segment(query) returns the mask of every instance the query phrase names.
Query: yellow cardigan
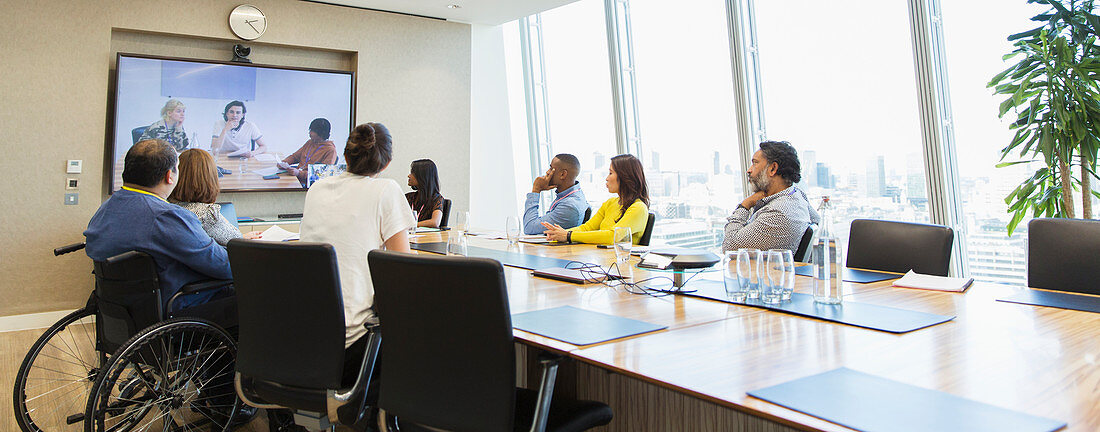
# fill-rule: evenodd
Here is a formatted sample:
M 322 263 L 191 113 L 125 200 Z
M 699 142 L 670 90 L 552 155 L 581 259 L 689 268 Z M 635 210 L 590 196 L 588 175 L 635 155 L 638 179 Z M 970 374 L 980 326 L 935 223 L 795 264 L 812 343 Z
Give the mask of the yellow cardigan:
M 648 221 L 648 208 L 641 200 L 637 200 L 627 208 L 625 215 L 619 218 L 622 213 L 618 197 L 613 197 L 603 203 L 596 213 L 587 221 L 581 225 L 567 230 L 572 232 L 571 240 L 575 242 L 598 244 L 612 244 L 614 227 L 627 227 L 631 229 L 633 244 L 638 244 Z

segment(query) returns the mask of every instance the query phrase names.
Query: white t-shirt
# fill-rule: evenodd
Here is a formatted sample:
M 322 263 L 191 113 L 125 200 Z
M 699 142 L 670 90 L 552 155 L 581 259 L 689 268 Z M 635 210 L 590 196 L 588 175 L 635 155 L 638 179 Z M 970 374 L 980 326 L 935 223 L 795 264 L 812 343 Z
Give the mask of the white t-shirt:
M 220 153 L 226 153 L 230 156 L 236 156 L 252 149 L 252 142 L 263 136 L 255 123 L 246 120 L 239 130 L 230 129 L 227 133 L 218 151 Z M 220 136 L 227 122 L 224 120 L 215 121 L 212 138 L 216 139 Z
M 417 224 L 398 185 L 393 179 L 379 179 L 347 173 L 322 179 L 311 186 L 307 193 L 300 229 L 301 241 L 329 243 L 335 248 L 341 286 L 346 328 L 346 348 L 366 333 L 364 323 L 376 321 L 372 308 L 374 292 L 367 260 L 368 251 L 382 248 L 386 239 Z

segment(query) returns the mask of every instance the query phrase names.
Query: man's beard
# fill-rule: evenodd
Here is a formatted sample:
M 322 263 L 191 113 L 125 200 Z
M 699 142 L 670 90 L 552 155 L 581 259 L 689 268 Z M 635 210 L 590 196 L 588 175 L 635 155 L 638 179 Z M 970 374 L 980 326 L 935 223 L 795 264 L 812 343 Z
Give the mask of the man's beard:
M 771 182 L 771 178 L 764 175 L 763 170 L 755 177 L 749 176 L 750 185 L 754 192 L 766 192 Z

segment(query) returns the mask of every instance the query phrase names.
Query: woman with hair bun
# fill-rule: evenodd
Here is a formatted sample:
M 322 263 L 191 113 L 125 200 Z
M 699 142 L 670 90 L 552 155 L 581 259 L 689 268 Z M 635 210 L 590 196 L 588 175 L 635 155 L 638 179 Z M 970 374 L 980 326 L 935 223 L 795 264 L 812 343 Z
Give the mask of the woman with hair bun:
M 367 338 L 365 324 L 376 323 L 377 319 L 372 309 L 374 292 L 367 261 L 368 251 L 379 249 L 411 253 L 406 232 L 416 225 L 400 187 L 395 180 L 375 177 L 392 161 L 392 137 L 386 127 L 378 123 L 365 123 L 357 126 L 349 136 L 344 152 L 348 172 L 316 181 L 307 192 L 300 229 L 301 241 L 331 243 L 336 253 L 345 314 L 345 346 L 347 359 L 362 359 Z M 345 363 L 345 380 L 350 385 L 358 372 L 359 365 L 352 361 Z
M 543 222 L 548 240 L 564 242 L 568 241 L 585 243 L 612 244 L 613 232 L 616 227 L 630 227 L 633 244 L 638 244 L 648 221 L 648 210 L 649 200 L 647 184 L 641 162 L 633 155 L 625 154 L 612 157 L 608 175 L 605 180 L 608 191 L 618 195 L 604 202 L 592 217 L 580 226 L 566 230 L 559 225 Z

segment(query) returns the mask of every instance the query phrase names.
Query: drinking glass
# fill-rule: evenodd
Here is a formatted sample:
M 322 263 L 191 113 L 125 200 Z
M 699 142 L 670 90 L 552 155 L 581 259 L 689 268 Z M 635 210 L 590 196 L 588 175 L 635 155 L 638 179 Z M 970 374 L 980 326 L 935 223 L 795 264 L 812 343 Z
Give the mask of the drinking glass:
M 460 212 L 456 215 L 457 219 L 454 229 L 466 235 L 469 231 L 470 217 L 470 213 L 467 211 L 463 212 Z
M 452 231 L 448 236 L 447 255 L 452 256 L 468 256 L 468 246 L 466 234 L 460 231 Z
M 781 301 L 786 301 L 790 300 L 796 283 L 796 270 L 793 257 L 793 252 L 789 250 L 782 250 L 783 270 L 785 274 L 783 290 L 780 297 Z
M 413 224 L 410 228 L 408 232 L 410 236 L 414 234 L 415 234 L 418 222 L 418 213 L 416 210 L 412 210 L 412 214 L 414 223 Z
M 743 284 L 739 279 L 738 256 L 740 251 L 725 251 L 722 260 L 723 281 L 727 298 L 728 300 L 739 303 L 745 302 L 747 294 L 747 284 Z
M 761 252 L 757 249 L 743 248 L 738 250 L 737 264 L 739 281 L 746 286 L 747 299 L 757 299 L 760 295 L 760 258 Z
M 624 262 L 629 259 L 632 245 L 632 233 L 630 227 L 615 227 L 613 231 L 613 241 L 617 262 Z
M 507 241 L 509 246 L 516 246 L 519 240 L 520 236 L 520 232 L 519 221 L 516 216 L 509 216 L 506 220 L 506 235 Z
M 772 249 L 766 253 L 765 275 L 766 283 L 762 285 L 762 299 L 765 304 L 779 304 L 785 284 L 786 273 L 784 269 L 783 255 L 781 250 L 776 250 Z

